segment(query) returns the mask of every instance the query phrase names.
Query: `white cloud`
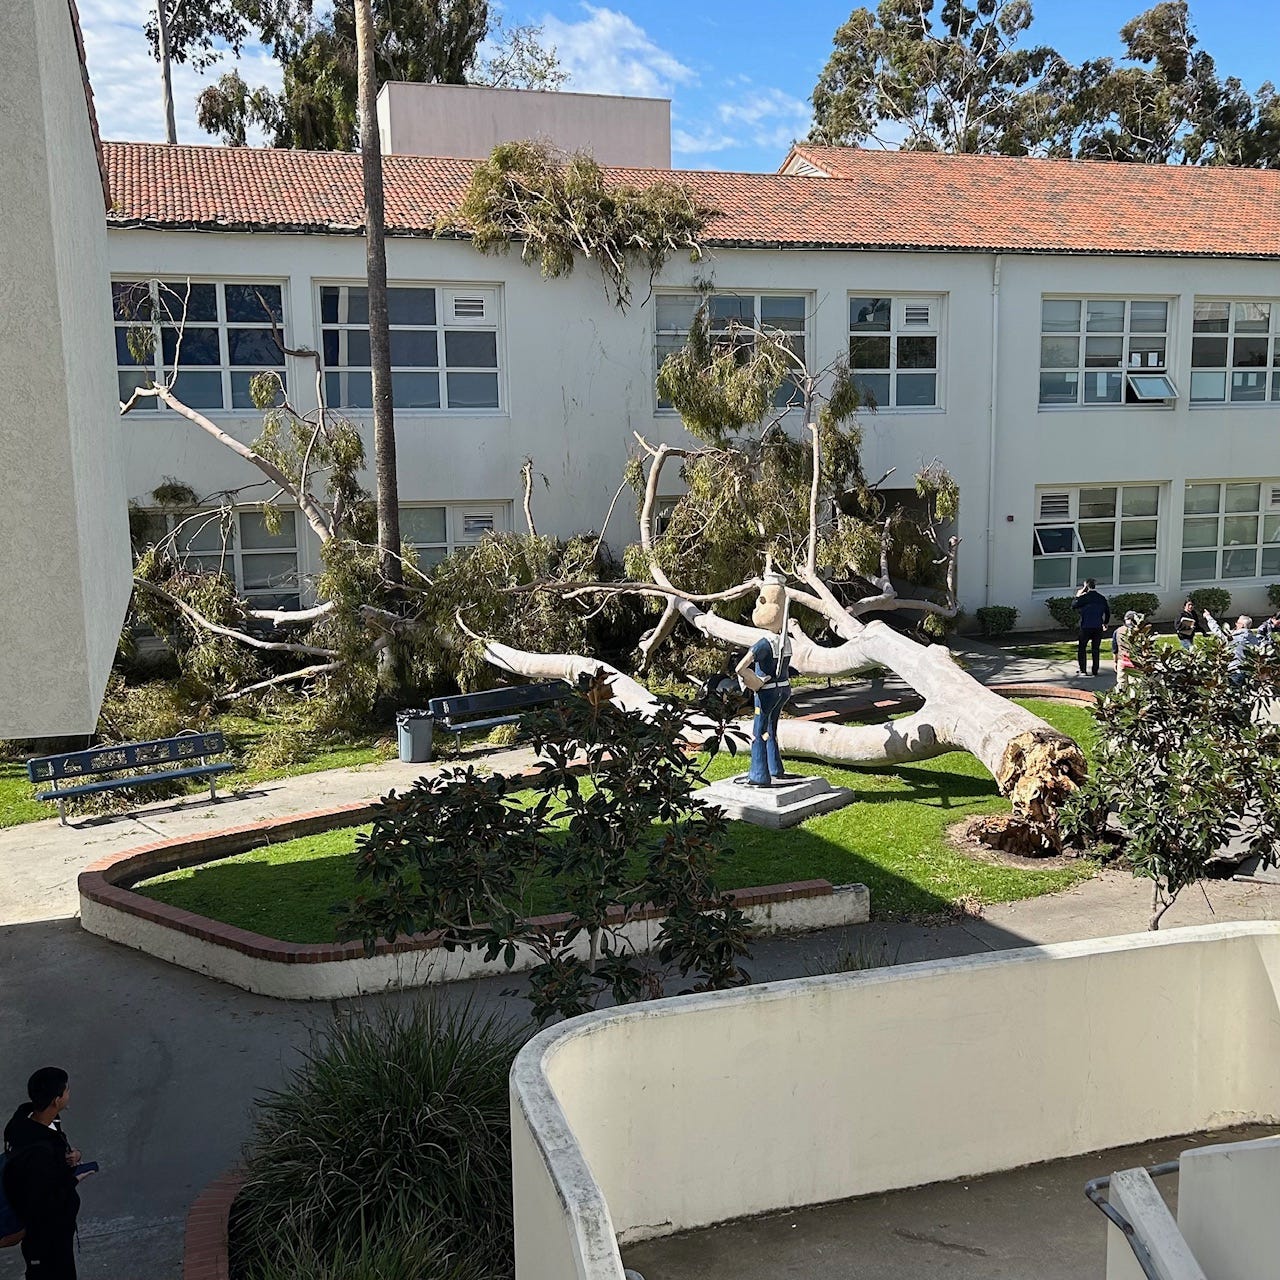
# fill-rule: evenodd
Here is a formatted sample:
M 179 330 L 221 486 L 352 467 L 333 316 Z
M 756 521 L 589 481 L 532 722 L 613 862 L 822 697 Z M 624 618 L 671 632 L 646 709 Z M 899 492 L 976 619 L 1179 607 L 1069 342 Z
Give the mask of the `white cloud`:
M 803 137 L 808 131 L 811 119 L 810 107 L 804 102 L 776 88 L 759 86 L 741 76 L 728 83 L 733 87 L 728 100 L 718 102 L 709 115 L 696 123 L 685 120 L 684 126 L 673 128 L 672 144 L 674 153 L 683 156 L 707 154 L 742 148 L 784 152 L 796 138 Z
M 696 82 L 694 71 L 656 43 L 639 25 L 620 11 L 582 3 L 587 17 L 574 23 L 548 14 L 540 19 L 545 41 L 555 46 L 561 65 L 571 76 L 566 88 L 579 92 L 669 98 L 677 86 Z
M 164 122 L 160 68 L 151 55 L 143 29 L 151 8 L 151 0 L 79 0 L 78 6 L 85 42 L 88 65 L 102 136 L 109 140 L 164 140 Z M 195 99 L 202 88 L 219 77 L 234 64 L 251 87 L 266 84 L 278 90 L 282 71 L 263 48 L 246 48 L 237 61 L 226 57 L 203 73 L 181 65 L 173 67 L 175 118 L 180 142 L 213 142 L 195 123 Z

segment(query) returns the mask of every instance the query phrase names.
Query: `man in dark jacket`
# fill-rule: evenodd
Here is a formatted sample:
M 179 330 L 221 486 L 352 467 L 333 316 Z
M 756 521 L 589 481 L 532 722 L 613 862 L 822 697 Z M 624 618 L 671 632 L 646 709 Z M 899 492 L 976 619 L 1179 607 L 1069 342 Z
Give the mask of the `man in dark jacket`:
M 1088 645 L 1092 645 L 1092 674 L 1096 677 L 1099 673 L 1101 639 L 1110 619 L 1109 602 L 1096 589 L 1096 581 L 1089 577 L 1078 590 L 1072 604 L 1079 617 L 1078 663 L 1079 674 L 1086 675 L 1086 652 Z
M 3 1131 L 7 1154 L 4 1171 L 4 1191 L 9 1203 L 26 1228 L 21 1246 L 28 1280 L 75 1280 L 74 1243 L 79 1206 L 76 1167 L 80 1162 L 80 1152 L 72 1148 L 57 1119 L 69 1102 L 69 1079 L 65 1070 L 47 1066 L 33 1073 L 28 1083 L 29 1102 L 20 1106 Z

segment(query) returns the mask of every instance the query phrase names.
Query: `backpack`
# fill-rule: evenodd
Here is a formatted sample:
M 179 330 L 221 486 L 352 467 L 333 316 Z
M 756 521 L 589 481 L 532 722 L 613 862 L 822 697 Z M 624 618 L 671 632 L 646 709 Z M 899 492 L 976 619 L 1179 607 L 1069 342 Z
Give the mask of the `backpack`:
M 11 1247 L 20 1243 L 25 1235 L 24 1225 L 10 1204 L 4 1189 L 4 1176 L 14 1158 L 14 1153 L 6 1152 L 0 1153 L 0 1248 Z

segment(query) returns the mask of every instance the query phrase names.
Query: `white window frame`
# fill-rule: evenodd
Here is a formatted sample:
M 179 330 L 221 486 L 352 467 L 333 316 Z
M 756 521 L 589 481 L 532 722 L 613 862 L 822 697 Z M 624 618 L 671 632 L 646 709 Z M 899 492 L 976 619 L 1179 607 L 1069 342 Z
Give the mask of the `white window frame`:
M 856 381 L 860 372 L 870 377 L 888 377 L 889 393 L 887 401 L 875 404 L 875 411 L 906 414 L 944 412 L 945 408 L 944 386 L 945 366 L 945 294 L 892 290 L 880 293 L 867 289 L 849 291 L 846 299 L 848 352 L 851 372 Z M 880 330 L 855 329 L 852 308 L 855 299 L 887 300 L 889 304 L 889 328 Z M 932 404 L 899 403 L 898 386 L 900 376 L 930 373 L 934 375 L 934 399 Z M 915 337 L 935 339 L 935 362 L 931 369 L 926 366 L 899 367 L 899 341 Z M 860 338 L 884 338 L 888 340 L 889 362 L 887 367 L 856 366 L 853 359 L 853 341 Z M 909 320 L 907 311 L 922 305 L 929 306 L 929 321 L 924 324 Z
M 503 312 L 503 291 L 499 285 L 398 279 L 387 282 L 390 289 L 432 290 L 435 296 L 435 324 L 429 325 L 391 323 L 390 330 L 432 332 L 436 334 L 436 362 L 435 366 L 392 366 L 393 385 L 397 374 L 436 374 L 439 406 L 395 407 L 397 415 L 488 417 L 508 417 Z M 325 359 L 325 335 L 330 332 L 368 331 L 368 325 L 345 321 L 327 322 L 323 314 L 323 290 L 331 288 L 367 289 L 367 282 L 359 279 L 316 278 L 311 282 L 327 407 L 355 414 L 371 414 L 371 407 L 343 404 L 347 397 L 330 395 L 330 375 L 369 374 L 369 365 L 329 364 Z M 447 332 L 493 332 L 495 344 L 495 366 L 449 365 L 447 358 Z M 495 376 L 497 393 L 495 406 L 449 406 L 448 374 L 476 373 Z M 485 315 L 454 314 L 455 305 L 479 298 L 485 299 Z
M 466 547 L 476 545 L 489 529 L 474 531 L 468 528 L 469 521 L 475 518 L 489 518 L 493 533 L 510 532 L 512 503 L 506 500 L 478 501 L 450 502 L 413 501 L 400 503 L 401 516 L 408 510 L 436 510 L 444 512 L 444 541 L 412 541 L 406 537 L 402 540 L 419 554 L 419 568 L 426 572 L 446 556 Z
M 1132 409 L 1140 407 L 1171 410 L 1180 395 L 1170 373 L 1175 330 L 1175 298 L 1151 295 L 1060 294 L 1050 293 L 1041 296 L 1041 312 L 1038 387 L 1038 407 L 1041 412 Z M 1045 303 L 1075 303 L 1079 309 L 1075 330 L 1046 328 L 1044 314 Z M 1164 331 L 1133 328 L 1133 304 L 1162 303 L 1166 308 Z M 1120 329 L 1090 329 L 1088 315 L 1090 304 L 1113 305 L 1119 303 L 1124 308 Z M 1089 365 L 1089 343 L 1118 340 L 1120 344 L 1119 364 Z M 1119 375 L 1120 399 L 1085 399 L 1089 378 L 1109 378 Z M 1076 364 L 1046 362 L 1046 343 L 1076 341 Z M 1075 400 L 1045 400 L 1044 382 L 1045 376 L 1075 383 Z M 1171 395 L 1156 398 L 1134 378 L 1144 381 L 1163 376 Z M 1163 359 L 1153 348 L 1153 339 L 1163 339 Z
M 1269 406 L 1274 410 L 1280 402 L 1280 299 L 1209 297 L 1197 296 L 1193 302 L 1189 403 L 1195 409 L 1211 408 L 1252 409 Z M 1260 339 L 1266 343 L 1266 353 L 1263 365 L 1236 365 L 1234 358 L 1237 339 Z M 1263 306 L 1270 308 L 1265 332 L 1238 329 L 1240 308 Z M 1199 330 L 1202 308 L 1227 306 L 1227 330 Z M 1223 363 L 1197 364 L 1197 348 L 1215 340 L 1223 341 L 1226 359 Z M 1232 397 L 1239 381 L 1249 377 L 1260 377 L 1262 381 L 1262 397 L 1250 399 Z M 1223 378 L 1223 393 L 1221 397 L 1196 395 L 1196 383 L 1219 375 Z
M 1038 486 L 1034 495 L 1032 563 L 1033 592 L 1039 596 L 1070 592 L 1086 577 L 1095 577 L 1101 585 L 1123 590 L 1135 590 L 1161 586 L 1162 536 L 1165 530 L 1168 501 L 1165 483 L 1156 481 L 1129 481 L 1080 485 Z M 1081 494 L 1112 489 L 1116 491 L 1114 515 L 1081 515 Z M 1135 513 L 1124 515 L 1125 490 L 1145 490 L 1154 488 L 1156 492 L 1156 514 Z M 1071 566 L 1064 582 L 1047 586 L 1035 586 L 1036 563 L 1067 562 Z M 1121 559 L 1152 556 L 1153 571 L 1151 579 L 1121 581 Z M 1123 546 L 1124 524 L 1129 523 L 1132 530 L 1152 520 L 1156 523 L 1153 546 Z M 1060 534 L 1069 529 L 1071 533 L 1071 548 L 1065 551 L 1044 551 L 1043 535 L 1051 531 Z M 1043 499 L 1047 496 L 1059 497 L 1065 494 L 1068 498 L 1066 515 L 1041 518 Z M 1112 525 L 1112 543 L 1109 549 L 1089 545 L 1088 529 L 1108 525 Z M 1107 557 L 1111 558 L 1110 578 L 1093 563 Z
M 1280 579 L 1280 478 L 1246 478 L 1233 480 L 1189 479 L 1184 487 L 1183 508 L 1180 528 L 1179 571 L 1181 583 L 1188 585 L 1217 584 L 1252 584 Z M 1218 486 L 1217 512 L 1187 511 L 1188 491 L 1194 486 Z M 1190 522 L 1207 523 L 1217 519 L 1216 540 L 1213 545 L 1188 545 L 1186 541 L 1187 527 Z M 1213 552 L 1215 574 L 1211 577 L 1187 577 L 1182 569 L 1187 555 L 1205 555 Z M 1254 541 L 1227 541 L 1227 525 L 1233 519 L 1257 518 Z M 1228 509 L 1232 486 L 1239 488 L 1259 487 L 1258 505 L 1250 509 Z M 1254 573 L 1246 575 L 1225 572 L 1228 554 L 1252 551 Z M 1272 551 L 1272 569 L 1266 568 L 1268 548 Z
M 176 327 L 182 322 L 182 306 L 187 286 L 211 285 L 215 288 L 216 320 L 190 319 L 187 329 L 218 328 L 219 364 L 183 365 L 179 347 L 174 394 L 182 397 L 181 372 L 221 374 L 221 405 L 190 405 L 202 411 L 252 415 L 261 412 L 252 402 L 237 406 L 234 402 L 233 375 L 255 375 L 264 371 L 276 372 L 287 387 L 286 354 L 280 350 L 278 363 L 245 365 L 231 364 L 229 331 L 254 330 L 270 334 L 273 327 L 269 317 L 259 321 L 229 320 L 226 301 L 226 286 L 279 288 L 281 303 L 281 318 L 277 325 L 280 343 L 288 347 L 289 284 L 285 278 L 259 277 L 142 277 L 121 274 L 112 277 L 114 338 L 117 343 L 117 383 L 121 401 L 128 400 L 123 377 L 147 369 L 156 384 L 171 373 L 164 360 L 162 330 Z M 150 321 L 122 318 L 115 314 L 115 286 L 147 286 L 153 315 Z M 120 360 L 119 336 L 139 327 L 151 327 L 153 338 L 151 357 L 145 364 Z M 158 397 L 145 396 L 136 401 L 133 411 L 169 412 Z
M 283 525 L 292 527 L 293 540 L 292 546 L 282 544 L 258 548 L 245 548 L 241 525 L 244 516 L 261 517 L 261 507 L 238 507 L 233 513 L 235 525 L 232 535 L 228 538 L 222 529 L 220 509 L 202 508 L 191 510 L 175 510 L 171 508 L 146 508 L 143 513 L 148 519 L 164 521 L 165 537 L 176 534 L 180 538 L 197 534 L 211 524 L 217 529 L 219 546 L 216 550 L 192 549 L 179 555 L 180 561 L 188 556 L 198 562 L 219 558 L 218 572 L 229 571 L 236 590 L 252 607 L 277 608 L 299 608 L 303 592 L 301 558 L 302 516 L 296 508 L 281 506 L 280 511 Z M 246 587 L 245 562 L 264 555 L 290 555 L 295 558 L 292 581 L 266 586 Z M 297 597 L 297 602 L 279 602 L 280 596 Z M 205 571 L 214 571 L 210 565 L 198 564 Z
M 659 300 L 682 299 L 697 306 L 718 298 L 728 298 L 750 301 L 756 326 L 765 332 L 779 331 L 800 339 L 802 346 L 801 357 L 807 364 L 812 342 L 813 295 L 810 291 L 781 289 L 753 290 L 722 288 L 703 294 L 691 289 L 665 289 L 654 292 L 654 396 L 655 412 L 661 414 L 675 413 L 674 407 L 659 397 L 656 388 L 656 376 L 665 357 L 683 346 L 689 334 L 688 327 L 660 327 Z M 797 329 L 783 329 L 780 325 L 768 324 L 761 319 L 762 299 L 801 300 L 803 307 L 803 326 Z M 799 407 L 799 399 L 785 379 L 775 395 L 774 409 L 778 411 Z M 730 330 L 729 324 L 716 326 L 713 318 L 712 336 L 728 337 Z M 754 339 L 747 334 L 737 338 L 737 343 L 746 346 L 753 345 Z M 664 339 L 670 349 L 663 353 Z

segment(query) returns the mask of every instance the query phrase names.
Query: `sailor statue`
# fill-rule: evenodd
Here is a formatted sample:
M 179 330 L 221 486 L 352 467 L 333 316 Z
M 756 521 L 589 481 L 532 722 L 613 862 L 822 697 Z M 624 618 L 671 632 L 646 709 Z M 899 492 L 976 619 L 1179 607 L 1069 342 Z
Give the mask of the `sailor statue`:
M 737 665 L 736 672 L 745 688 L 753 692 L 755 709 L 752 738 L 750 771 L 745 780 L 748 785 L 765 787 L 790 779 L 784 770 L 777 740 L 777 726 L 784 706 L 791 696 L 790 677 L 797 673 L 790 667 L 791 645 L 787 629 L 789 606 L 784 576 L 766 573 L 752 615 L 753 626 L 773 634 L 760 638 Z

